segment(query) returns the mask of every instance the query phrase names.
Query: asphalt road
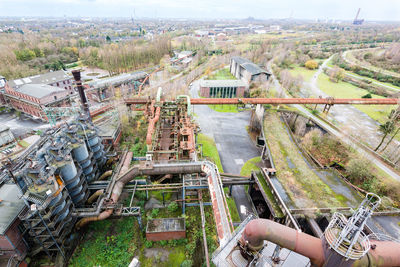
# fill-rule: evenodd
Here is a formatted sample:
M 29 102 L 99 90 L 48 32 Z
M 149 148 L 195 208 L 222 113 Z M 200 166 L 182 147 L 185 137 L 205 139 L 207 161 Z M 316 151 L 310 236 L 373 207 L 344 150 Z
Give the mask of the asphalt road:
M 229 113 L 217 112 L 211 109 L 206 105 L 196 105 L 193 110 L 195 114 L 197 122 L 199 123 L 202 133 L 213 138 L 214 138 L 219 154 L 223 168 L 225 173 L 239 174 L 244 163 L 250 159 L 259 156 L 260 152 L 251 140 L 247 132 L 246 127 L 248 125 L 250 117 L 250 111 L 235 113 Z M 245 219 L 249 213 L 254 213 L 253 206 L 243 186 L 232 186 L 232 195 L 235 201 L 241 220 Z M 193 98 L 198 98 L 199 80 L 192 83 L 191 94 Z

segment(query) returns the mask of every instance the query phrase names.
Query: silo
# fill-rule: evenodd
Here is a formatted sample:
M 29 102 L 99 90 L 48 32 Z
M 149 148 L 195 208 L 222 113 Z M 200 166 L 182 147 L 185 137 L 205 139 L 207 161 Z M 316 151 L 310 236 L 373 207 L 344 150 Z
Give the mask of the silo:
M 93 181 L 95 177 L 98 172 L 97 165 L 93 159 L 93 152 L 87 147 L 85 140 L 85 136 L 79 135 L 78 133 L 81 127 L 76 124 L 71 124 L 65 127 L 63 131 L 65 135 L 69 142 L 70 146 L 72 150 L 72 157 L 78 164 L 82 170 L 87 182 Z
M 55 169 L 55 174 L 60 176 L 64 183 L 75 205 L 78 206 L 82 205 L 88 197 L 88 187 L 87 182 L 82 172 L 82 168 L 78 165 L 78 169 L 74 162 L 71 153 L 72 148 L 70 144 L 67 140 L 62 132 L 53 138 L 52 141 L 47 150 L 47 154 L 46 159 L 48 164 Z
M 24 187 L 22 188 L 23 198 L 27 208 L 20 216 L 29 236 L 29 243 L 34 244 L 32 248 L 31 254 L 34 255 L 44 250 L 50 256 L 57 252 L 64 256 L 65 252 L 64 239 L 71 231 L 77 219 L 70 215 L 74 210 L 74 205 L 62 179 L 56 173 L 56 169 L 48 165 L 46 161 L 41 158 L 36 157 L 33 162 L 28 162 L 23 171 Z

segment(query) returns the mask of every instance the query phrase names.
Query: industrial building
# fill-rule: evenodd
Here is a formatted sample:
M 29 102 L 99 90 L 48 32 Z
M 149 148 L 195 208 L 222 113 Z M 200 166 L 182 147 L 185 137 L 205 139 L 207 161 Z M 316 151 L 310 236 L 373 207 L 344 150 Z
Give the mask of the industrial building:
M 248 89 L 248 84 L 241 80 L 202 80 L 200 83 L 200 96 L 210 98 L 228 98 L 243 97 L 245 93 Z
M 84 204 L 89 197 L 88 184 L 99 177 L 106 159 L 103 145 L 95 129 L 85 117 L 79 117 L 57 129 L 50 129 L 21 156 L 14 161 L 10 171 L 3 170 L 0 191 L 0 210 L 4 216 L 1 216 L 1 237 L 0 248 L 3 252 L 10 251 L 5 256 L 15 256 L 20 260 L 24 258 L 28 251 L 31 256 L 44 251 L 50 258 L 57 254 L 66 259 L 66 253 L 71 247 L 72 241 L 69 237 L 77 218 L 72 216 L 73 212 Z
M 106 101 L 110 98 L 114 97 L 117 90 L 119 90 L 120 95 L 127 96 L 137 91 L 139 87 L 142 83 L 149 84 L 148 74 L 143 71 L 137 71 L 137 72 L 121 74 L 113 77 L 106 78 L 88 83 L 89 88 L 85 92 L 88 98 L 93 101 L 100 102 Z
M 0 147 L 9 143 L 13 142 L 15 139 L 9 127 L 5 125 L 1 124 L 0 125 Z
M 4 77 L 0 75 L 0 106 L 6 105 L 6 101 L 4 96 L 6 83 L 7 82 L 5 78 Z
M 71 75 L 68 75 L 66 71 L 62 70 L 53 71 L 24 78 L 17 79 L 8 81 L 10 87 L 15 89 L 27 84 L 43 84 L 47 85 L 61 88 L 65 90 L 70 94 L 74 94 L 73 83 L 73 79 Z
M 252 82 L 257 82 L 255 81 L 263 82 L 267 81 L 271 74 L 258 66 L 247 59 L 240 57 L 232 57 L 230 63 L 230 71 L 232 75 L 236 77 L 236 78 L 245 82 L 249 84 Z
M 5 90 L 5 94 L 6 100 L 9 106 L 15 109 L 33 117 L 34 118 L 38 118 L 44 121 L 50 121 L 46 115 L 42 110 L 46 107 L 61 107 L 70 106 L 70 94 L 65 90 L 61 88 L 44 84 L 34 84 L 30 83 L 28 84 L 24 84 L 20 86 L 15 87 L 11 87 L 6 83 Z
M 22 235 L 20 224 L 21 222 L 18 216 L 26 207 L 24 202 L 21 198 L 21 193 L 17 185 L 11 182 L 5 180 L 5 175 L 0 175 L 0 248 L 1 252 L 0 257 L 0 266 L 1 264 L 1 259 L 7 259 L 14 256 L 20 259 L 24 259 L 28 252 L 28 246 Z

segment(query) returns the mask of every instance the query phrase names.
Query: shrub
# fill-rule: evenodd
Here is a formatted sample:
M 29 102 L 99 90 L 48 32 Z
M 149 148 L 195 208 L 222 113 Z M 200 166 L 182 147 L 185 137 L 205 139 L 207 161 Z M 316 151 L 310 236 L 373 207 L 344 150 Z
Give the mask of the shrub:
M 148 240 L 146 240 L 144 244 L 146 248 L 152 248 L 153 246 L 153 242 Z
M 346 172 L 350 180 L 355 182 L 358 184 L 369 184 L 373 182 L 374 176 L 372 173 L 371 166 L 370 162 L 364 158 L 354 158 L 350 159 L 346 167 Z
M 185 260 L 181 263 L 180 267 L 191 267 L 193 264 L 192 260 Z
M 173 212 L 177 211 L 178 209 L 178 204 L 175 202 L 171 202 L 168 206 L 168 211 L 172 213 Z
M 372 97 L 371 93 L 369 93 L 367 94 L 362 96 L 362 98 L 372 98 Z
M 159 213 L 159 209 L 155 208 L 153 209 L 152 210 L 151 215 L 153 218 L 157 217 Z
M 317 62 L 314 60 L 309 60 L 305 62 L 305 67 L 308 69 L 313 70 L 317 68 L 318 68 L 318 62 Z

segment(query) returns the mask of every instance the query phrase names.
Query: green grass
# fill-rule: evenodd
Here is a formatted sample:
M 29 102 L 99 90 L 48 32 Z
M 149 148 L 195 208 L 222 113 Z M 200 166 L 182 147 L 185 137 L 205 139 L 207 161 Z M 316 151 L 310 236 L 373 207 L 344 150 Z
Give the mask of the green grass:
M 331 82 L 329 78 L 326 74 L 321 74 L 318 78 L 318 86 L 322 91 L 331 96 L 337 98 L 360 98 L 365 95 L 369 93 L 368 91 L 357 87 L 349 83 L 341 81 L 339 83 Z M 370 117 L 375 120 L 381 123 L 386 122 L 387 118 L 394 106 L 384 105 L 354 105 L 357 109 L 365 113 Z M 372 94 L 372 98 L 385 98 L 378 95 Z
M 183 247 L 176 247 L 169 255 L 169 257 L 168 262 L 166 266 L 177 267 L 179 267 L 186 257 L 185 255 L 185 251 Z
M 307 207 L 337 207 L 345 204 L 342 198 L 337 198 L 335 192 L 325 183 L 319 178 L 315 172 L 311 170 L 299 152 L 297 147 L 291 140 L 283 123 L 275 112 L 268 112 L 265 117 L 265 125 L 269 126 L 263 128 L 272 154 L 277 171 L 276 175 L 289 196 L 298 208 Z M 289 167 L 289 160 L 295 166 Z
M 257 178 L 263 188 L 264 192 L 266 193 L 266 195 L 274 210 L 276 217 L 280 218 L 284 217 L 284 215 L 281 209 L 276 201 L 276 199 L 264 178 L 260 171 L 257 175 Z
M 233 198 L 230 196 L 228 196 L 229 187 L 224 187 L 224 190 L 226 197 L 227 202 L 231 217 L 233 222 L 239 222 L 241 221 L 240 218 L 236 205 Z
M 261 158 L 260 157 L 256 157 L 246 161 L 246 162 L 243 166 L 240 173 L 243 176 L 250 176 L 252 171 L 259 171 L 259 167 L 256 165 L 261 162 Z
M 198 144 L 202 144 L 203 150 L 203 157 L 207 158 L 213 162 L 217 165 L 218 169 L 221 173 L 223 172 L 223 168 L 221 162 L 216 145 L 213 139 L 210 137 L 206 135 L 202 134 L 198 134 L 197 138 L 197 142 Z
M 214 110 L 215 111 L 219 112 L 234 113 L 238 113 L 237 105 L 208 105 L 209 108 Z
M 400 91 L 400 87 L 398 86 L 396 86 L 390 83 L 385 82 L 381 82 L 372 78 L 367 77 L 359 75 L 355 73 L 350 71 L 346 71 L 346 73 L 353 75 L 357 77 L 362 80 L 368 80 L 374 82 L 376 84 L 380 85 L 384 85 L 392 87 Z M 390 90 L 389 88 L 384 87 L 385 89 Z M 394 91 L 393 89 L 392 91 Z
M 297 66 L 294 68 L 289 70 L 289 71 L 292 75 L 297 77 L 298 75 L 302 76 L 305 82 L 309 82 L 314 74 L 315 74 L 316 70 L 310 70 L 304 67 Z
M 224 68 L 217 71 L 213 74 L 209 75 L 210 76 L 206 79 L 209 80 L 236 80 L 236 77 L 231 74 L 229 68 Z

